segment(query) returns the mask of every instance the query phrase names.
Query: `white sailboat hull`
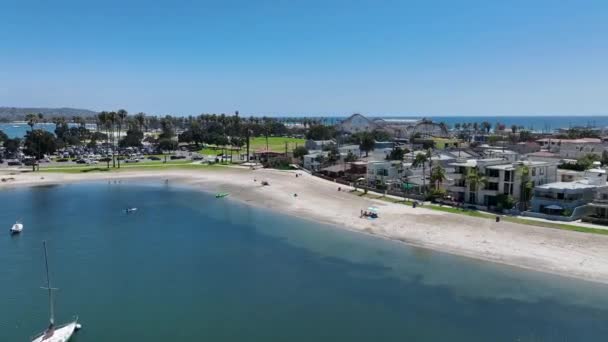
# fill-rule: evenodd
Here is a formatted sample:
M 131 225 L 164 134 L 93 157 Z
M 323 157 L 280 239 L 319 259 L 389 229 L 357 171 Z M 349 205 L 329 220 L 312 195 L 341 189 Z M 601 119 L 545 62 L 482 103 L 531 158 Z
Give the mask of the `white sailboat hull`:
M 59 327 L 54 328 L 52 334 L 47 331 L 43 332 L 32 340 L 32 342 L 67 342 L 72 336 L 77 328 L 77 321 L 74 321 Z
M 23 225 L 21 223 L 17 223 L 13 225 L 10 230 L 12 234 L 13 233 L 20 233 L 23 229 Z

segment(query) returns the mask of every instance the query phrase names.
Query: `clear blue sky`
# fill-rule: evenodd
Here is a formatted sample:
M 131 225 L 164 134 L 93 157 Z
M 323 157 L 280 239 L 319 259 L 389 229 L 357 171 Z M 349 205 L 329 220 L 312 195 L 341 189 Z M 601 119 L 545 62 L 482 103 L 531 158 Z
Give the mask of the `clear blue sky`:
M 70 106 L 97 110 L 125 108 L 131 112 L 181 115 L 239 110 L 243 114 L 344 115 L 356 112 L 379 115 L 516 115 L 535 114 L 583 115 L 608 114 L 608 1 L 534 1 L 464 1 L 315 1 L 229 1 L 144 1 L 86 0 L 60 1 L 0 0 L 0 106 Z

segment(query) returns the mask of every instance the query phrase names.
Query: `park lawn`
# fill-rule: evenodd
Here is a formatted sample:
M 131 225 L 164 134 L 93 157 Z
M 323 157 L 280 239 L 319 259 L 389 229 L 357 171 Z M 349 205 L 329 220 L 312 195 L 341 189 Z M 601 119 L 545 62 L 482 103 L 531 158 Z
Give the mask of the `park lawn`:
M 298 146 L 304 146 L 305 139 L 285 137 L 268 137 L 268 147 L 271 151 L 278 152 L 284 152 L 286 143 L 288 152 L 290 152 Z M 258 150 L 266 149 L 266 141 L 265 137 L 255 137 L 250 139 L 250 151 L 254 152 Z M 198 151 L 203 155 L 216 155 L 222 153 L 222 148 L 211 145 L 209 145 Z M 229 154 L 230 147 L 226 147 L 226 152 Z M 247 146 L 242 146 L 241 151 L 245 150 Z M 232 150 L 236 151 L 239 150 L 235 148 Z

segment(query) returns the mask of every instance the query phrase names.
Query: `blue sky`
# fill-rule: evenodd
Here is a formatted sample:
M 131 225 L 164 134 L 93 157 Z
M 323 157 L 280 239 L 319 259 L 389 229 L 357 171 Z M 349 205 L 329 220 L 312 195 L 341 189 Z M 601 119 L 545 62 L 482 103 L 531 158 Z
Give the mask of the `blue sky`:
M 245 115 L 344 115 L 356 112 L 379 115 L 589 115 L 608 113 L 608 1 L 356 1 L 235 1 L 114 1 L 60 1 L 0 0 L 0 106 L 70 106 L 97 110 L 125 108 L 131 112 L 186 115 L 207 112 L 228 113 L 238 110 Z

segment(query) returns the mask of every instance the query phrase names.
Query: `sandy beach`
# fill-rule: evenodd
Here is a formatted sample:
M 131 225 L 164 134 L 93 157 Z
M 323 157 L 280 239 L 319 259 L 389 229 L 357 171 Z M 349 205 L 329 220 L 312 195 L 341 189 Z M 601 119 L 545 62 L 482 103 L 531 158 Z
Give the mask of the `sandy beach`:
M 459 215 L 358 197 L 346 191 L 337 191 L 339 185 L 301 172 L 297 178 L 294 171 L 256 170 L 235 167 L 218 169 L 192 170 L 128 171 L 108 174 L 102 172 L 74 174 L 48 173 L 18 173 L 0 172 L 0 177 L 14 179 L 0 183 L 0 189 L 22 186 L 69 183 L 91 180 L 133 180 L 145 178 L 186 185 L 194 189 L 215 192 L 230 192 L 229 199 L 242 201 L 250 204 L 364 233 L 369 234 L 439 251 L 540 271 L 604 283 L 608 284 L 608 236 L 523 225 L 506 222 L 497 223 L 491 220 Z M 380 217 L 374 220 L 360 218 L 360 211 L 372 205 L 378 208 Z M 269 181 L 270 186 L 261 186 L 263 180 Z

